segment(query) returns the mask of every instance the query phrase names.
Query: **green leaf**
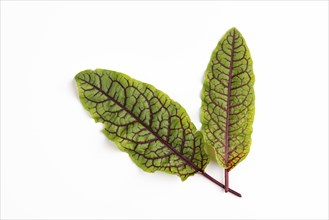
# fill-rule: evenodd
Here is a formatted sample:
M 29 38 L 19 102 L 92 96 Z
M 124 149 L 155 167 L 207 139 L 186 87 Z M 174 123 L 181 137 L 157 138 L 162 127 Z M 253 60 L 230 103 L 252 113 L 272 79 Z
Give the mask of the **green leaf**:
M 81 72 L 75 76 L 81 102 L 95 120 L 104 124 L 103 133 L 116 144 L 119 149 L 128 153 L 131 158 L 139 167 L 148 172 L 162 171 L 172 174 L 176 174 L 183 180 L 198 172 L 202 173 L 209 161 L 204 149 L 204 143 L 202 133 L 196 129 L 183 107 L 179 104 L 171 99 L 164 93 L 150 85 L 131 78 L 125 74 L 109 70 L 98 69 L 94 70 L 86 70 Z
M 253 87 L 254 83 L 254 75 L 252 65 L 253 64 L 249 50 L 244 39 L 241 34 L 236 28 L 232 28 L 224 35 L 213 52 L 205 74 L 202 95 L 202 111 L 201 115 L 202 129 L 205 135 L 206 144 L 214 148 L 216 155 L 217 162 L 228 171 L 234 168 L 240 162 L 245 159 L 249 152 L 251 143 L 252 126 L 254 118 L 254 91 Z

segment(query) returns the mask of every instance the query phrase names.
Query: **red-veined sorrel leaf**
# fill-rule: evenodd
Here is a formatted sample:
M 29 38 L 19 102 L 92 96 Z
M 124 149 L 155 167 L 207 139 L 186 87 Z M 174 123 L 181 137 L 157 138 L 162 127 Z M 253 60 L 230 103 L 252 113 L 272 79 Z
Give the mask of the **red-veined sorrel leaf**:
M 197 130 L 182 106 L 168 97 L 167 95 L 148 84 L 135 80 L 124 74 L 108 70 L 98 69 L 94 71 L 90 70 L 83 71 L 76 75 L 75 79 L 78 87 L 80 99 L 84 107 L 96 121 L 104 124 L 103 133 L 118 146 L 119 149 L 128 153 L 131 158 L 139 167 L 148 172 L 163 171 L 168 173 L 177 175 L 183 180 L 196 173 L 200 173 L 204 176 L 218 185 L 224 188 L 224 185 L 215 180 L 206 173 L 204 171 L 209 161 L 204 149 L 204 145 L 202 133 Z M 233 194 L 240 196 L 241 195 L 230 189 Z
M 213 52 L 205 74 L 202 96 L 202 112 L 201 116 L 202 124 L 202 130 L 205 134 L 206 144 L 214 148 L 216 155 L 217 162 L 225 169 L 225 184 L 228 188 L 228 172 L 232 169 L 247 156 L 251 143 L 252 125 L 254 117 L 254 75 L 252 67 L 252 61 L 249 50 L 244 39 L 241 34 L 236 28 L 232 28 L 224 35 Z

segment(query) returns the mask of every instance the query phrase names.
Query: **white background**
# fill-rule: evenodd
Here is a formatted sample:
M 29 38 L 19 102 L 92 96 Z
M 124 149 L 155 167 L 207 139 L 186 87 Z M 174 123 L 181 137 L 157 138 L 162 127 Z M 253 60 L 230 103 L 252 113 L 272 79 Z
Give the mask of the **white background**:
M 2 2 L 1 7 L 1 218 L 45 219 L 50 218 L 81 219 L 112 218 L 161 218 L 276 219 L 324 219 L 328 217 L 328 2 L 263 2 L 259 1 L 249 2 L 103 2 Z M 237 27 L 246 39 L 254 61 L 256 101 L 256 114 L 251 152 L 246 159 L 231 172 L 231 187 L 243 194 L 242 199 L 226 193 L 199 174 L 182 183 L 178 177 L 158 172 L 153 174 L 144 172 L 131 161 L 126 153 L 121 152 L 101 133 L 102 125 L 94 122 L 80 104 L 73 79 L 76 73 L 85 69 L 106 68 L 123 72 L 135 78 L 152 84 L 168 94 L 186 108 L 196 126 L 200 128 L 199 112 L 202 77 L 212 51 L 223 34 L 233 26 Z M 206 170 L 216 178 L 223 182 L 223 171 L 213 160 Z

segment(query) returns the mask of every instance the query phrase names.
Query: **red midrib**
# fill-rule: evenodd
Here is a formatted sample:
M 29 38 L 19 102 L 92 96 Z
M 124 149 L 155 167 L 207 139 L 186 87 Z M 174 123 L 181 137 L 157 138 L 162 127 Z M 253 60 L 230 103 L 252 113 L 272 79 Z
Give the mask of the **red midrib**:
M 163 144 L 167 147 L 182 160 L 187 164 L 194 169 L 199 172 L 204 173 L 204 171 L 187 158 L 182 154 L 179 152 L 168 143 L 165 141 L 156 133 L 148 126 L 130 111 L 124 106 L 120 103 L 111 97 L 102 90 L 96 86 L 83 79 L 80 78 L 80 81 L 81 80 L 94 88 L 100 92 L 104 95 L 110 100 L 123 109 L 135 119 L 139 123 L 150 131 L 152 135 L 153 135 Z
M 226 116 L 226 120 L 225 139 L 225 163 L 226 167 L 228 166 L 229 156 L 229 130 L 230 122 L 229 118 L 230 114 L 230 107 L 231 89 L 232 76 L 233 62 L 234 53 L 235 39 L 235 30 L 233 30 L 232 43 L 230 62 L 229 73 L 228 90 L 227 103 Z

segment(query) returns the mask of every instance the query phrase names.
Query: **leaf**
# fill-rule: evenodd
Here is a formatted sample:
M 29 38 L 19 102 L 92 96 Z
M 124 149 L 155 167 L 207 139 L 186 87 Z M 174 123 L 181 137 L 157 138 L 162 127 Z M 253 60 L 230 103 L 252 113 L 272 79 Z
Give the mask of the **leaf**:
M 150 85 L 133 79 L 126 75 L 115 71 L 100 69 L 96 69 L 95 71 L 87 70 L 81 72 L 75 76 L 81 102 L 85 108 L 97 122 L 102 122 L 104 125 L 103 133 L 116 144 L 119 149 L 128 153 L 131 158 L 139 167 L 148 172 L 163 171 L 167 173 L 178 175 L 183 180 L 198 172 L 202 173 L 209 161 L 204 149 L 204 145 L 202 133 L 196 129 L 183 107 L 179 104 L 171 99 L 164 93 Z
M 208 157 L 204 149 L 204 141 L 202 132 L 197 131 L 183 107 L 171 99 L 164 93 L 158 90 L 151 85 L 135 80 L 124 74 L 110 70 L 96 69 L 95 71 L 91 70 L 86 70 L 77 74 L 75 78 L 79 92 L 80 99 L 85 109 L 87 109 L 96 122 L 102 122 L 104 125 L 103 133 L 118 146 L 119 149 L 128 153 L 131 158 L 139 167 L 148 172 L 163 171 L 172 174 L 176 174 L 183 180 L 198 172 L 209 180 L 223 188 L 226 186 L 216 180 L 204 171 L 209 161 Z M 241 194 L 231 189 L 225 189 L 240 198 Z
M 228 171 L 232 169 L 240 162 L 245 159 L 249 152 L 251 143 L 252 126 L 254 118 L 254 91 L 253 87 L 254 83 L 254 75 L 252 65 L 253 64 L 249 50 L 244 39 L 241 34 L 236 28 L 232 28 L 222 37 L 212 54 L 211 59 L 206 70 L 203 87 L 202 96 L 202 111 L 201 115 L 202 129 L 205 135 L 206 144 L 214 148 L 216 155 L 217 162 Z

